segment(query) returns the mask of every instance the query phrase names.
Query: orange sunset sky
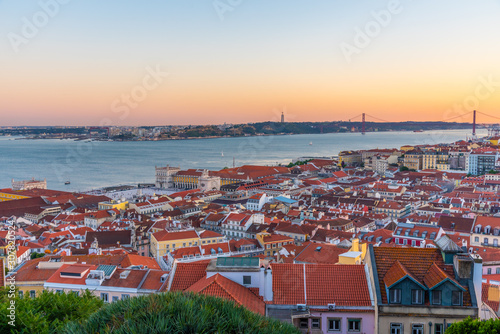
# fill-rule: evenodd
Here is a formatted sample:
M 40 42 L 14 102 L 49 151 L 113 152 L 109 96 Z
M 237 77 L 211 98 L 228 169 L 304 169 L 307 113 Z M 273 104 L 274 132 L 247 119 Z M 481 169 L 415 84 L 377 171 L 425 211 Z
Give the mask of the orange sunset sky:
M 388 121 L 427 120 L 443 121 L 475 108 L 487 114 L 500 116 L 500 1 L 396 1 L 328 1 L 262 0 L 234 2 L 223 11 L 214 5 L 215 1 L 78 1 L 59 3 L 49 11 L 36 1 L 0 0 L 0 67 L 0 125 L 96 125 L 106 119 L 114 125 L 143 125 L 240 123 L 276 120 L 284 109 L 287 121 L 323 121 L 346 120 L 363 112 Z M 149 74 L 154 68 L 169 74 L 155 81 Z M 360 34 L 371 34 L 360 48 Z M 472 122 L 468 115 L 455 121 Z M 494 122 L 480 115 L 479 122 Z M 127 109 L 127 113 L 116 111 L 120 106 Z M 36 33 L 25 27 L 34 24 Z

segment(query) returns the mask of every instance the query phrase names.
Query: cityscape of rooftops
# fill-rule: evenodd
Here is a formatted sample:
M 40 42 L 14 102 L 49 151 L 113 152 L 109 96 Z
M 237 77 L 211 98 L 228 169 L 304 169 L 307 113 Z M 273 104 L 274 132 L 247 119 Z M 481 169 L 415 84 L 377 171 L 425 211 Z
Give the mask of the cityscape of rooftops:
M 500 73 L 498 67 L 500 23 L 500 2 L 380 0 L 338 1 L 264 0 L 152 1 L 0 0 L 0 97 L 0 333 L 298 333 L 421 334 L 500 333 Z

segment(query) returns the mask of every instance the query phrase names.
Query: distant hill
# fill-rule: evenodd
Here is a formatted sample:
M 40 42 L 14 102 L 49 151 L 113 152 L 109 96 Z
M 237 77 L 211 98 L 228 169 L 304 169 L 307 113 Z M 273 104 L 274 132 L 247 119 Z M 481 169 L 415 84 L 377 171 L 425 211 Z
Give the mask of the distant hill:
M 258 123 L 253 123 L 233 125 L 222 127 L 211 125 L 207 125 L 191 126 L 184 129 L 175 130 L 166 134 L 167 137 L 192 138 L 215 137 L 227 136 L 232 137 L 259 135 L 300 134 L 339 133 L 346 132 L 362 132 L 362 122 L 286 122 L 282 123 L 278 122 L 260 122 Z M 365 132 L 384 131 L 408 131 L 458 129 L 467 129 L 473 126 L 469 123 L 428 122 L 395 122 L 387 123 L 365 122 Z

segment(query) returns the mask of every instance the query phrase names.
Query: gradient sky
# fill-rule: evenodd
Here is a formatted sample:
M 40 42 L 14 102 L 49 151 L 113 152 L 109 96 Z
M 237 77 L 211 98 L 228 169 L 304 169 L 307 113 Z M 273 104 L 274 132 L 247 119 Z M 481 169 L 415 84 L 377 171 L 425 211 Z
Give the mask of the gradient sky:
M 245 123 L 278 119 L 283 109 L 288 121 L 321 121 L 346 120 L 363 112 L 390 121 L 421 120 L 445 120 L 460 113 L 452 110 L 455 105 L 474 105 L 487 114 L 500 116 L 500 1 L 431 0 L 400 1 L 399 10 L 371 39 L 370 43 L 347 61 L 340 45 L 355 45 L 356 29 L 364 30 L 375 22 L 372 13 L 387 9 L 392 1 L 280 0 L 243 0 L 220 18 L 214 4 L 238 3 L 238 0 L 152 0 L 144 1 L 112 0 L 65 0 L 53 17 L 32 36 L 23 35 L 23 26 L 38 19 L 44 24 L 41 4 L 57 1 L 0 0 L 0 125 L 94 125 L 104 122 L 114 125 L 137 125 Z M 147 96 L 127 111 L 114 112 L 112 105 L 124 107 L 120 97 L 140 88 L 149 68 L 159 67 L 169 74 L 158 87 L 147 92 Z M 13 36 L 25 38 L 16 51 L 13 45 Z M 499 83 L 486 89 L 480 78 Z M 483 117 L 479 122 L 491 122 L 495 120 Z M 471 121 L 469 116 L 456 121 Z

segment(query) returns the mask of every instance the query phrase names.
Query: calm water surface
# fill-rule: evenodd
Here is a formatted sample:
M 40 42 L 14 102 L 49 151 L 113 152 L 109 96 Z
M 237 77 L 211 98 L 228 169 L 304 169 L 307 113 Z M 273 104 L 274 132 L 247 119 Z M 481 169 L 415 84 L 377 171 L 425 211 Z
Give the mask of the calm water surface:
M 259 164 L 270 165 L 280 163 L 288 163 L 293 159 L 304 156 L 333 156 L 344 150 L 353 150 L 377 148 L 398 148 L 403 145 L 446 143 L 466 138 L 470 134 L 470 130 L 448 130 L 446 131 L 428 131 L 420 133 L 408 132 L 377 132 L 364 135 L 358 133 L 270 136 L 189 140 L 177 140 L 150 142 L 86 142 L 67 140 L 15 140 L 11 137 L 0 137 L 0 188 L 11 187 L 11 179 L 46 178 L 50 189 L 77 191 L 82 191 L 105 186 L 143 182 L 154 182 L 154 167 L 168 164 L 185 168 L 196 168 L 219 169 L 233 166 L 233 156 L 236 166 L 247 164 Z M 68 179 L 71 185 L 63 185 Z

